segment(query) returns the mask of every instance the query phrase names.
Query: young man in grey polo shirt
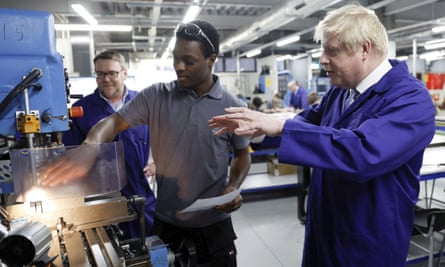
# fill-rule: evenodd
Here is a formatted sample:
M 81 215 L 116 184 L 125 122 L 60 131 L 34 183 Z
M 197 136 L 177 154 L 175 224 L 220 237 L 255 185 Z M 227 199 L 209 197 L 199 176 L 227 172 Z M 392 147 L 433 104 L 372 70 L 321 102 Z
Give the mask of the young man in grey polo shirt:
M 177 38 L 173 53 L 174 65 L 178 80 L 167 83 L 155 84 L 145 89 L 116 113 L 108 117 L 94 126 L 83 143 L 90 144 L 109 142 L 120 132 L 136 125 L 146 124 L 150 126 L 150 135 L 153 158 L 156 164 L 156 176 L 158 185 L 156 215 L 153 231 L 174 250 L 178 249 L 185 239 L 191 239 L 195 245 L 198 265 L 227 267 L 236 266 L 236 250 L 234 244 L 235 235 L 229 213 L 241 207 L 242 199 L 241 194 L 228 203 L 208 210 L 184 213 L 179 212 L 198 199 L 218 196 L 239 188 L 247 173 L 250 166 L 249 142 L 247 138 L 229 134 L 216 136 L 208 126 L 208 120 L 214 116 L 223 113 L 226 107 L 245 106 L 236 97 L 222 88 L 218 77 L 212 74 L 212 69 L 219 51 L 219 37 L 215 28 L 206 21 L 195 21 L 179 26 L 175 34 Z M 47 167 L 47 174 L 42 176 L 62 178 L 63 174 Z M 228 175 L 229 155 L 232 151 L 234 156 L 231 161 L 230 173 Z M 49 183 L 54 185 L 54 180 L 46 181 L 41 179 L 41 184 Z M 65 164 L 76 164 L 74 159 Z M 86 160 L 84 155 L 76 160 Z

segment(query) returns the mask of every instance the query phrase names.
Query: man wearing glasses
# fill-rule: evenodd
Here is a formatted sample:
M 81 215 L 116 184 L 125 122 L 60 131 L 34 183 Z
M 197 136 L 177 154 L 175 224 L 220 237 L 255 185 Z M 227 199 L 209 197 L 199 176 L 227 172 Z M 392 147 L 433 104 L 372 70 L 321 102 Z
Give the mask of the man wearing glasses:
M 92 126 L 102 119 L 114 113 L 135 96 L 137 92 L 128 89 L 124 83 L 127 77 L 127 69 L 124 57 L 116 51 L 107 50 L 96 55 L 93 62 L 95 69 L 97 87 L 93 94 L 88 95 L 74 103 L 73 106 L 81 106 L 84 111 L 84 116 L 80 118 L 76 118 L 72 119 L 70 130 L 63 133 L 63 143 L 66 145 L 79 145 L 83 142 Z M 155 203 L 155 197 L 149 186 L 148 182 L 144 174 L 144 167 L 147 163 L 149 154 L 149 130 L 147 126 L 140 125 L 120 133 L 115 140 L 123 141 L 124 147 L 127 185 L 123 189 L 122 193 L 127 197 L 134 195 L 139 195 L 144 196 L 146 200 L 144 213 L 145 221 L 145 235 L 151 235 L 154 215 Z M 123 232 L 122 239 L 134 238 L 139 236 L 139 229 L 138 220 L 122 223 L 121 222 L 120 227 Z
M 101 121 L 92 128 L 78 152 L 70 150 L 62 161 L 65 169 L 74 166 L 81 161 L 90 163 L 89 154 L 78 157 L 84 148 L 88 148 L 88 144 L 96 144 L 112 141 L 116 134 L 138 125 L 149 125 L 151 147 L 154 161 L 156 165 L 156 176 L 158 188 L 154 232 L 176 252 L 192 251 L 189 244 L 193 244 L 196 254 L 196 266 L 227 267 L 236 266 L 236 250 L 234 244 L 235 234 L 229 213 L 241 207 L 242 199 L 240 194 L 226 203 L 207 209 L 190 212 L 181 211 L 198 199 L 205 199 L 231 192 L 239 188 L 250 168 L 249 140 L 245 137 L 228 134 L 216 136 L 208 126 L 208 120 L 214 116 L 223 113 L 226 107 L 245 106 L 237 97 L 231 94 L 221 86 L 219 77 L 211 73 L 219 51 L 219 35 L 212 25 L 203 21 L 194 21 L 178 27 L 176 31 L 176 41 L 173 53 L 173 64 L 178 78 L 171 82 L 154 84 L 138 93 L 132 101 L 126 104 L 115 113 Z M 69 178 L 62 168 L 49 166 L 41 176 L 40 185 L 54 185 Z M 230 152 L 234 156 L 229 159 Z M 175 266 L 181 266 L 179 261 Z

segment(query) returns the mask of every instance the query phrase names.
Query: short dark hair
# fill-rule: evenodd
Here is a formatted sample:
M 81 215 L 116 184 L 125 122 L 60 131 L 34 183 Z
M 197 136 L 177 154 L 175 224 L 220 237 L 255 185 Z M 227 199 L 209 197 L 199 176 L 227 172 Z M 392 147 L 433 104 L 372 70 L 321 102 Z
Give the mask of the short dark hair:
M 124 56 L 120 53 L 116 51 L 112 50 L 106 50 L 99 53 L 94 57 L 93 62 L 94 63 L 96 63 L 96 61 L 101 59 L 104 60 L 111 60 L 109 59 L 116 61 L 120 64 L 122 68 L 126 69 L 127 68 Z
M 194 24 L 198 26 L 208 38 L 213 45 L 215 52 L 207 40 L 205 40 L 196 36 L 189 35 L 184 32 L 180 26 L 176 32 L 176 39 L 190 40 L 199 41 L 203 48 L 203 53 L 206 58 L 213 54 L 218 55 L 219 51 L 219 36 L 218 32 L 214 26 L 208 22 L 200 20 L 194 20 L 185 24 Z
M 255 96 L 252 100 L 252 104 L 253 104 L 256 109 L 257 107 L 257 109 L 261 107 L 262 104 L 263 106 L 263 99 L 261 97 Z

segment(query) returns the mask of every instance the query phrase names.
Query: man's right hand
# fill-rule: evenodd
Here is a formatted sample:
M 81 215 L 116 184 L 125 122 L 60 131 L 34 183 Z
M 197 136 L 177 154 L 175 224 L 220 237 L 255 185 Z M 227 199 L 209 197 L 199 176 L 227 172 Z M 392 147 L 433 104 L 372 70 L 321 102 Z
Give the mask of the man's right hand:
M 263 135 L 274 136 L 281 135 L 285 120 L 283 119 L 274 117 L 273 115 L 251 110 L 247 108 L 239 107 L 225 108 L 227 114 L 223 115 L 215 116 L 209 120 L 209 127 L 215 129 L 215 135 L 220 135 L 229 132 L 234 133 L 238 135 L 247 136 L 251 138 L 257 137 Z

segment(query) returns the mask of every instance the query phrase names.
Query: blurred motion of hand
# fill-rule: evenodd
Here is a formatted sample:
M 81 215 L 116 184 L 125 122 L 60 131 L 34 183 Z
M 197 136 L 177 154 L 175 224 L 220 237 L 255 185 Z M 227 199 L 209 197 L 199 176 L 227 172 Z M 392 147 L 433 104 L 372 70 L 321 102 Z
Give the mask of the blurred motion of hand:
M 68 183 L 72 181 L 80 179 L 86 176 L 94 164 L 100 151 L 100 144 L 83 144 L 78 147 L 68 150 L 64 153 L 54 158 L 45 165 L 39 167 L 38 174 L 38 185 L 51 187 Z

